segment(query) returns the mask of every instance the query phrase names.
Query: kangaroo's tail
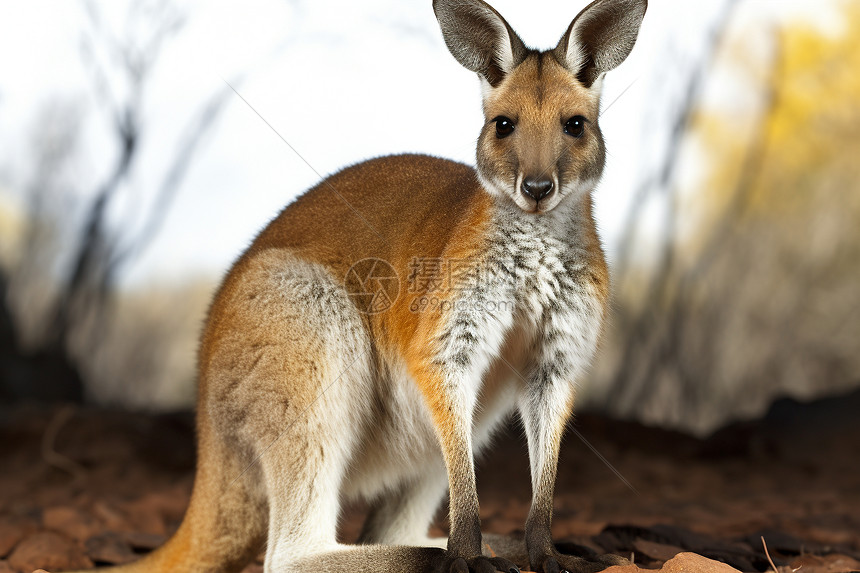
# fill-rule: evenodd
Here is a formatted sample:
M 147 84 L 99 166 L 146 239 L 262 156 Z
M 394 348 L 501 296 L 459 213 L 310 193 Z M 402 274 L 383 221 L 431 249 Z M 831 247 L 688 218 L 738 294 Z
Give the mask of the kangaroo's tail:
M 203 409 L 198 412 L 198 455 L 196 475 L 189 507 L 178 530 L 164 545 L 138 561 L 124 565 L 102 569 L 98 569 L 98 573 L 164 573 L 173 572 L 194 573 L 225 573 L 239 571 L 257 555 L 264 543 L 268 516 L 267 502 L 258 465 L 242 458 L 236 448 L 229 446 L 213 429 Z

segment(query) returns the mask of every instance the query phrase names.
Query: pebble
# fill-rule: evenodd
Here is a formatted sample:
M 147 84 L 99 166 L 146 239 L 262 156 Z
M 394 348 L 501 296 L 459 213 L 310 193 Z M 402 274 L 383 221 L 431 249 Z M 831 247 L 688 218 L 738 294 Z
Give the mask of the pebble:
M 693 553 L 685 552 L 677 555 L 665 563 L 662 568 L 655 573 L 740 573 L 738 570 L 720 562 L 709 559 Z M 635 565 L 614 566 L 604 569 L 603 573 L 640 573 L 647 570 L 650 573 L 654 573 L 654 570 L 649 570 L 641 569 Z
M 86 541 L 85 546 L 86 552 L 90 559 L 94 561 L 112 564 L 123 564 L 135 560 L 137 557 L 129 545 L 121 534 L 114 532 L 107 532 L 90 538 Z
M 83 541 L 99 532 L 103 528 L 98 520 L 91 515 L 77 508 L 68 506 L 54 506 L 44 509 L 42 517 L 42 521 L 45 528 L 61 533 L 77 541 Z
M 20 542 L 9 557 L 8 562 L 14 570 L 31 571 L 38 568 L 45 568 L 51 570 L 59 570 L 73 568 L 83 568 L 92 567 L 93 563 L 78 545 L 69 539 L 55 532 L 44 531 L 30 535 Z

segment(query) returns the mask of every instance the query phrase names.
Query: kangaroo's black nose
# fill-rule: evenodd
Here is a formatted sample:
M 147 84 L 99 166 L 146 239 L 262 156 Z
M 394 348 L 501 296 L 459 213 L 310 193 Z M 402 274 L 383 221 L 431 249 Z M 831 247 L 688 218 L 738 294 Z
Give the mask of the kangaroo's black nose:
M 553 181 L 548 178 L 540 178 L 524 177 L 521 187 L 522 193 L 531 198 L 537 201 L 539 201 L 549 195 L 553 189 Z

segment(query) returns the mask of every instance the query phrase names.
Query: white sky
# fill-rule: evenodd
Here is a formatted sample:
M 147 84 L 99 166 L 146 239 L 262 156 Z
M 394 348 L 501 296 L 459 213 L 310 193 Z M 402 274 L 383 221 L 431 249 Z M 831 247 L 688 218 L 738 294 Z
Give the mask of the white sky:
M 246 75 L 238 90 L 321 175 L 376 155 L 421 151 L 473 164 L 475 140 L 482 122 L 477 77 L 460 67 L 445 48 L 428 0 L 307 1 L 251 0 L 241 3 L 224 0 L 179 1 L 188 23 L 164 48 L 146 105 L 147 131 L 130 186 L 143 200 L 118 204 L 117 212 L 140 212 L 159 182 L 182 128 L 210 95 L 223 88 L 222 79 Z M 320 179 L 241 100 L 233 97 L 198 156 L 157 239 L 125 280 L 136 284 L 185 278 L 191 273 L 221 273 L 282 206 Z M 109 133 L 80 56 L 80 42 L 87 21 L 81 3 L 32 0 L 5 6 L 0 24 L 0 195 L 12 196 L 28 163 L 28 141 L 39 110 L 52 101 L 68 100 L 84 103 L 81 162 L 76 171 L 83 190 L 92 189 L 111 165 Z M 663 66 L 666 45 L 679 55 L 693 57 L 702 44 L 707 23 L 721 4 L 715 0 L 651 0 L 639 41 L 628 61 L 606 77 L 604 107 L 632 85 L 600 120 L 610 154 L 604 179 L 596 194 L 599 222 L 611 255 L 626 205 L 641 169 L 652 161 L 667 127 L 659 122 L 672 102 L 664 96 L 672 77 Z M 493 4 L 529 46 L 552 48 L 586 0 L 494 0 Z M 746 0 L 745 11 L 767 15 L 811 13 L 812 0 Z M 114 32 L 122 35 L 125 2 L 98 2 Z

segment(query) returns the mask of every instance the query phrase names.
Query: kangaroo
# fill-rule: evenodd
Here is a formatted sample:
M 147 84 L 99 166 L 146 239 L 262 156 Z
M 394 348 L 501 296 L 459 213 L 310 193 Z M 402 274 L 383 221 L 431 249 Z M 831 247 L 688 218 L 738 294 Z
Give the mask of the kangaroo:
M 178 531 L 166 544 L 136 563 L 114 568 L 118 572 L 237 572 L 265 547 L 265 571 L 457 572 L 517 572 L 519 566 L 546 573 L 596 571 L 624 559 L 607 555 L 592 561 L 559 553 L 550 537 L 552 502 L 560 442 L 574 403 L 575 388 L 596 352 L 609 291 L 608 272 L 592 214 L 592 193 L 604 169 L 605 149 L 598 121 L 602 76 L 625 60 L 633 48 L 647 5 L 646 0 L 595 0 L 577 15 L 552 51 L 529 50 L 501 15 L 481 0 L 434 0 L 433 7 L 447 47 L 459 63 L 480 77 L 485 121 L 477 142 L 476 168 L 434 157 L 415 155 L 381 157 L 344 169 L 300 196 L 263 230 L 226 276 L 212 304 L 199 349 L 198 462 L 190 505 Z M 523 540 L 492 539 L 499 556 L 484 555 L 473 457 L 486 446 L 494 430 L 513 412 L 519 412 L 527 437 L 533 495 Z M 338 544 L 335 533 L 342 501 L 365 499 L 373 505 L 357 545 Z M 428 539 L 429 524 L 448 491 L 450 531 L 448 540 Z

